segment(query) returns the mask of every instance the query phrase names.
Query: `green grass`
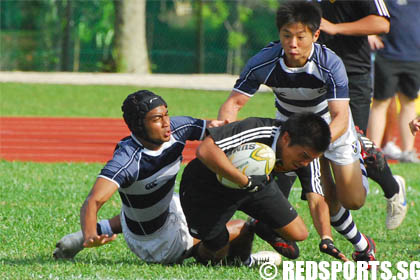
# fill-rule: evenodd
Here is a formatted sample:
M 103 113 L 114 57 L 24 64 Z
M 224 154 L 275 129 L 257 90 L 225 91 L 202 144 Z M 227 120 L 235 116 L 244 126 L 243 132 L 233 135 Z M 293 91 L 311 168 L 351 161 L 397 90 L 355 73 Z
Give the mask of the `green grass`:
M 206 267 L 196 264 L 190 259 L 181 266 L 148 265 L 138 259 L 127 247 L 121 235 L 114 243 L 95 249 L 87 249 L 79 253 L 73 261 L 55 261 L 51 256 L 56 242 L 64 235 L 79 229 L 79 209 L 103 164 L 60 163 L 48 164 L 0 161 L 0 279 L 178 279 L 261 279 L 257 269 L 230 267 Z M 1 116 L 65 116 L 120 117 L 120 105 L 125 96 L 137 89 L 133 87 L 103 86 L 66 86 L 18 84 L 0 84 Z M 362 210 L 351 212 L 359 229 L 375 239 L 378 250 L 377 259 L 390 261 L 394 264 L 398 261 L 420 260 L 420 233 L 419 229 L 420 203 L 420 176 L 418 164 L 395 164 L 391 166 L 395 174 L 401 174 L 406 178 L 409 201 L 409 211 L 403 225 L 392 232 L 385 229 L 385 202 L 382 192 L 375 183 L 371 182 L 371 191 Z M 216 118 L 218 108 L 229 93 L 221 92 L 162 89 L 152 89 L 163 96 L 168 101 L 172 115 L 186 114 L 204 118 Z M 334 260 L 318 251 L 319 238 L 312 224 L 306 203 L 300 200 L 300 187 L 293 187 L 290 200 L 304 220 L 310 232 L 309 238 L 299 244 L 301 251 L 300 260 L 329 261 Z M 261 111 L 263 116 L 274 116 L 273 101 L 269 94 L 262 94 L 251 100 L 255 106 L 246 105 L 242 117 Z M 100 210 L 99 218 L 108 218 L 118 213 L 120 208 L 120 200 L 117 194 Z M 349 257 L 353 250 L 351 245 L 334 231 L 335 244 Z M 270 246 L 256 237 L 253 251 L 270 250 Z M 238 213 L 235 218 L 246 218 L 242 213 Z
M 122 117 L 121 104 L 127 95 L 141 88 L 131 86 L 75 85 L 56 85 L 34 84 L 0 83 L 0 115 L 5 116 L 46 116 L 69 117 L 109 117 L 118 118 Z M 177 89 L 149 88 L 148 89 L 162 96 L 169 105 L 168 108 L 171 115 L 188 115 L 200 118 L 217 118 L 218 109 L 228 96 L 229 92 L 221 91 L 205 91 Z M 252 98 L 247 105 L 239 112 L 239 119 L 254 115 L 254 112 L 260 112 L 261 117 L 273 117 L 275 113 L 273 94 L 269 93 L 259 93 L 257 98 Z

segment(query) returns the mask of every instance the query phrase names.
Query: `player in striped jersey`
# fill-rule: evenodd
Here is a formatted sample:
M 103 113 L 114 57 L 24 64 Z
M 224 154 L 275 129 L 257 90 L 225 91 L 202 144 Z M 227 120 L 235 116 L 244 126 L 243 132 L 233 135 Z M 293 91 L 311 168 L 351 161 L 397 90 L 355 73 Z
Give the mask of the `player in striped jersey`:
M 209 134 L 200 145 L 197 150 L 197 158 L 190 162 L 184 170 L 180 187 L 180 198 L 190 232 L 192 236 L 202 241 L 193 254 L 197 261 L 204 263 L 208 262 L 217 263 L 226 256 L 230 251 L 228 230 L 225 225 L 238 209 L 266 224 L 279 235 L 287 240 L 294 241 L 305 240 L 308 234 L 305 224 L 282 193 L 274 180 L 268 180 L 266 175 L 247 176 L 233 166 L 225 154 L 242 144 L 252 142 L 264 143 L 272 148 L 276 155 L 276 169 L 284 172 L 297 169 L 307 165 L 322 154 L 329 146 L 331 137 L 329 127 L 323 118 L 312 113 L 293 114 L 286 122 L 274 119 L 250 118 L 218 127 L 208 129 Z M 223 186 L 216 178 L 216 173 L 239 185 L 243 189 L 234 189 Z
M 332 220 L 339 223 L 338 229 L 355 247 L 355 256 L 360 260 L 374 260 L 375 245 L 369 237 L 362 235 L 354 224 L 348 209 L 359 209 L 364 203 L 369 188 L 365 168 L 360 153 L 360 146 L 349 107 L 348 80 L 342 60 L 330 49 L 316 43 L 320 33 L 321 13 L 318 7 L 310 2 L 298 1 L 290 1 L 282 4 L 277 13 L 277 25 L 279 32 L 280 41 L 271 43 L 249 60 L 236 83 L 230 95 L 219 111 L 219 119 L 235 121 L 238 112 L 257 91 L 261 84 L 269 86 L 274 92 L 278 118 L 284 120 L 298 112 L 312 112 L 324 118 L 330 124 L 332 143 L 320 162 L 316 160 L 305 170 L 301 169 L 297 173 L 302 183 L 307 182 L 311 193 L 322 194 L 321 178 L 323 184 Z M 312 196 L 313 210 L 324 215 L 313 215 L 315 227 L 323 240 L 327 238 L 332 242 L 329 218 L 325 213 L 325 203 L 320 195 Z M 334 183 L 330 172 L 330 165 L 334 173 Z M 327 253 L 338 256 L 329 249 Z M 351 224 L 350 228 L 344 227 Z
M 207 121 L 188 117 L 169 117 L 166 103 L 162 98 L 149 91 L 142 90 L 129 95 L 124 102 L 122 107 L 124 119 L 132 134 L 119 142 L 110 161 L 104 166 L 83 205 L 80 212 L 80 217 L 82 230 L 63 237 L 57 244 L 53 254 L 55 258 L 72 258 L 85 247 L 97 247 L 116 239 L 116 234 L 122 232 L 129 248 L 141 259 L 147 262 L 160 263 L 178 263 L 188 256 L 187 251 L 199 240 L 194 240 L 188 232 L 186 221 L 179 202 L 179 197 L 174 194 L 175 179 L 180 167 L 183 150 L 187 140 L 203 140 L 206 127 L 221 125 L 222 121 Z M 109 220 L 102 220 L 97 225 L 97 213 L 103 205 L 117 190 L 120 195 L 122 205 L 121 214 Z M 230 238 L 239 245 L 252 244 L 253 233 L 246 230 L 245 221 L 236 220 L 228 223 Z M 247 252 L 249 258 L 250 248 Z

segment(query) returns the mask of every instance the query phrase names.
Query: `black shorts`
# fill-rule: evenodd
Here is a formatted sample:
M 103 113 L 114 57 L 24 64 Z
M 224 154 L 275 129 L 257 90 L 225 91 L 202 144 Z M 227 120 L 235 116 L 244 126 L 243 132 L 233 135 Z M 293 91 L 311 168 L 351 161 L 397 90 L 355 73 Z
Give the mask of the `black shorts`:
M 274 180 L 259 192 L 251 193 L 241 190 L 231 189 L 220 184 L 216 179 L 216 175 L 197 159 L 195 159 L 188 164 L 183 173 L 180 185 L 180 200 L 188 225 L 190 233 L 192 236 L 201 240 L 210 240 L 218 236 L 226 230 L 226 224 L 233 216 L 236 211 L 240 210 L 256 219 L 260 220 L 274 229 L 280 228 L 288 224 L 297 217 L 297 213 L 279 189 Z
M 374 94 L 374 99 L 383 100 L 393 97 L 398 92 L 400 92 L 412 100 L 417 98 L 420 85 L 420 62 L 411 62 L 391 60 L 376 54 L 375 61 Z
M 277 184 L 280 188 L 284 195 L 288 198 L 293 184 L 297 176 L 298 177 L 302 187 L 301 198 L 302 200 L 306 200 L 306 193 L 316 193 L 324 197 L 321 181 L 321 174 L 319 158 L 315 158 L 309 165 L 305 167 L 300 168 L 296 171 L 285 173 L 279 173 L 275 175 Z

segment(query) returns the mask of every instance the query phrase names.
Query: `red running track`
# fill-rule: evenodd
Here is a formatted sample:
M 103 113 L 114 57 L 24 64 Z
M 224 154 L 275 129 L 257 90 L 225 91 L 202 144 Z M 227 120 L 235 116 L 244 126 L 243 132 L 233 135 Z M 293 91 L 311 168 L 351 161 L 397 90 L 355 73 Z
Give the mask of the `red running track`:
M 34 117 L 0 117 L 0 158 L 10 161 L 61 162 L 99 162 L 103 163 L 111 159 L 116 143 L 122 138 L 130 134 L 128 129 L 122 119 L 86 118 L 66 118 Z M 183 153 L 184 161 L 189 161 L 194 158 L 195 150 L 199 142 L 188 142 Z
M 86 118 L 20 117 L 0 117 L 0 159 L 12 161 L 59 162 L 99 162 L 103 163 L 107 161 L 111 158 L 116 143 L 122 138 L 129 135 L 129 131 L 122 119 Z M 197 140 L 193 142 L 188 142 L 183 152 L 184 162 L 187 162 L 194 158 L 195 150 L 199 143 Z M 420 137 L 416 137 L 415 148 L 420 151 Z M 394 132 L 398 144 L 399 142 L 397 132 Z

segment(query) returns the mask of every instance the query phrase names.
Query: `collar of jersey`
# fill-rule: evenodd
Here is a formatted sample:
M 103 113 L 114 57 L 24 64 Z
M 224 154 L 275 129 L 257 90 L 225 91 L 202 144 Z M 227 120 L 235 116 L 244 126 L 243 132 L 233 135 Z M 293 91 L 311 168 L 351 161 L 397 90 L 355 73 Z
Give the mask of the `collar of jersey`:
M 142 149 L 143 150 L 142 152 L 149 155 L 153 156 L 157 156 L 161 154 L 164 150 L 171 146 L 175 141 L 176 143 L 176 141 L 171 134 L 171 136 L 169 141 L 162 144 L 162 146 L 158 149 L 160 150 L 151 150 L 145 147 L 144 146 L 132 133 L 131 136 L 131 137 L 135 143 L 139 145 Z

